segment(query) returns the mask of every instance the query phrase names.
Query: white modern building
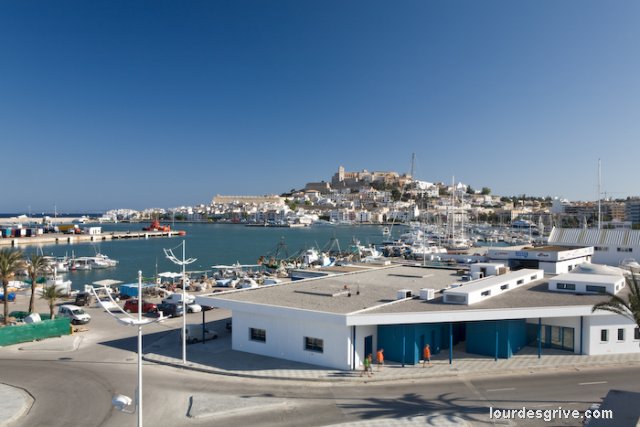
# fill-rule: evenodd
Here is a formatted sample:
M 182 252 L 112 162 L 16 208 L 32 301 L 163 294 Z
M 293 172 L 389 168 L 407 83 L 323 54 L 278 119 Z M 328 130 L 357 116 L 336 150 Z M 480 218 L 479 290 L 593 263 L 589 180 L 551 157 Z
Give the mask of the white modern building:
M 541 268 L 520 270 L 451 287 L 461 279 L 454 270 L 395 265 L 386 267 L 352 268 L 350 272 L 314 279 L 303 280 L 265 287 L 199 296 L 197 303 L 225 308 L 233 312 L 232 349 L 344 370 L 357 369 L 366 355 L 375 353 L 377 348 L 384 348 L 386 360 L 409 364 L 419 363 L 424 345 L 429 343 L 434 354 L 446 352 L 452 362 L 454 345 L 464 351 L 496 358 L 509 358 L 526 346 L 534 346 L 543 358 L 546 347 L 583 355 L 640 352 L 640 334 L 632 321 L 607 312 L 591 312 L 595 303 L 608 300 L 609 296 L 601 293 L 581 294 L 549 290 L 550 277 L 543 277 Z M 447 301 L 448 297 L 466 290 L 469 304 Z M 471 302 L 477 288 L 486 287 L 491 293 Z M 629 291 L 624 286 L 617 294 L 623 296 Z
M 599 229 L 593 228 L 589 229 L 583 228 L 553 228 L 548 239 L 550 245 L 567 247 L 582 246 L 592 246 L 594 249 L 592 260 L 593 263 L 617 266 L 627 259 L 634 259 L 640 262 L 640 230 L 624 229 Z
M 529 268 L 540 269 L 544 270 L 545 274 L 559 274 L 568 272 L 577 266 L 583 263 L 589 263 L 594 253 L 594 247 L 573 246 L 559 246 L 529 247 L 516 249 L 507 247 L 495 248 L 488 250 L 486 256 L 493 261 L 503 261 L 512 269 Z

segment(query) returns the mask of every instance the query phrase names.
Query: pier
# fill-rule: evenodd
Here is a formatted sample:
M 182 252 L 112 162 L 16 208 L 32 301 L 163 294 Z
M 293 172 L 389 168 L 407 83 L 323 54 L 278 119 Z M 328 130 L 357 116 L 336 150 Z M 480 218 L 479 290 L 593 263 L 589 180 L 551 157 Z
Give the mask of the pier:
M 184 231 L 127 231 L 125 232 L 109 232 L 97 234 L 75 234 L 53 233 L 48 233 L 27 237 L 12 237 L 0 238 L 0 246 L 11 246 L 15 247 L 33 245 L 66 244 L 70 244 L 96 242 L 125 239 L 142 239 L 184 236 Z

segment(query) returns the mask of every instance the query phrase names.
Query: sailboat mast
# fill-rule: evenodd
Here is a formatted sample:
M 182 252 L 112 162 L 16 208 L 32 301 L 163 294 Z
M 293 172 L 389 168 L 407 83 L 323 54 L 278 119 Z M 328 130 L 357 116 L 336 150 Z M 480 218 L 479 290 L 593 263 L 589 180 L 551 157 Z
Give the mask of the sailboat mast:
M 598 196 L 597 194 L 598 200 L 598 229 L 601 229 L 601 159 L 598 159 Z

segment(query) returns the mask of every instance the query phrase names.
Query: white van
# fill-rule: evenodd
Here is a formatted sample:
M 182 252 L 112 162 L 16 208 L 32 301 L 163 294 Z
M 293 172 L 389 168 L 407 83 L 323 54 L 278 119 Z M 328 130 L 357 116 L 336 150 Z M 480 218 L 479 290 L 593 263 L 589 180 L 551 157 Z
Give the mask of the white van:
M 66 317 L 70 319 L 72 324 L 84 324 L 88 323 L 91 319 L 90 315 L 86 313 L 83 309 L 75 305 L 66 304 L 59 307 L 58 314 L 59 317 Z
M 166 298 L 162 300 L 163 303 L 182 304 L 182 292 L 178 292 L 170 294 L 167 298 Z M 185 300 L 186 304 L 187 305 L 195 303 L 195 298 L 194 296 L 187 293 L 186 296 Z
M 194 324 L 186 325 L 186 339 L 187 343 L 192 343 L 201 342 L 203 337 L 203 329 L 202 325 Z M 217 332 L 208 328 L 205 325 L 204 334 L 204 341 L 218 338 Z M 182 329 L 181 331 L 181 340 L 182 338 Z

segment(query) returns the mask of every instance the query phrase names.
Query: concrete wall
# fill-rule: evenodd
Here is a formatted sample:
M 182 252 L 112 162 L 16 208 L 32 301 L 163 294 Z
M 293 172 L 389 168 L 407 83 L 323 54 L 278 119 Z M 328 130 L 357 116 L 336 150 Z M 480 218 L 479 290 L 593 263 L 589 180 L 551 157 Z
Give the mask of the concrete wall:
M 590 256 L 586 256 L 568 260 L 553 262 L 540 262 L 539 264 L 540 268 L 544 270 L 546 274 L 561 274 L 569 272 L 579 265 L 585 262 L 589 262 Z
M 334 368 L 347 370 L 351 369 L 353 352 L 350 347 L 351 343 L 351 327 L 343 326 L 333 323 L 326 323 L 320 322 L 316 319 L 309 319 L 302 316 L 293 319 L 290 312 L 286 317 L 273 315 L 244 312 L 235 310 L 233 314 L 232 347 L 235 350 L 259 354 L 294 361 Z M 323 340 L 324 348 L 322 353 L 305 350 L 304 337 L 318 338 Z M 266 333 L 266 342 L 259 342 L 250 340 L 250 328 L 264 329 Z
M 632 246 L 633 252 L 617 252 L 617 246 L 610 246 L 608 251 L 595 251 L 593 255 L 592 262 L 597 264 L 601 264 L 613 266 L 619 266 L 622 261 L 629 258 L 633 258 L 640 262 L 640 248 Z
M 636 353 L 640 351 L 640 340 L 635 340 L 634 335 L 635 323 L 621 316 L 615 315 L 599 315 L 585 317 L 584 321 L 585 333 L 585 354 L 591 355 L 608 354 Z M 608 342 L 602 342 L 600 338 L 602 329 L 607 329 L 609 337 Z M 619 328 L 624 329 L 624 341 L 618 341 L 617 334 Z

